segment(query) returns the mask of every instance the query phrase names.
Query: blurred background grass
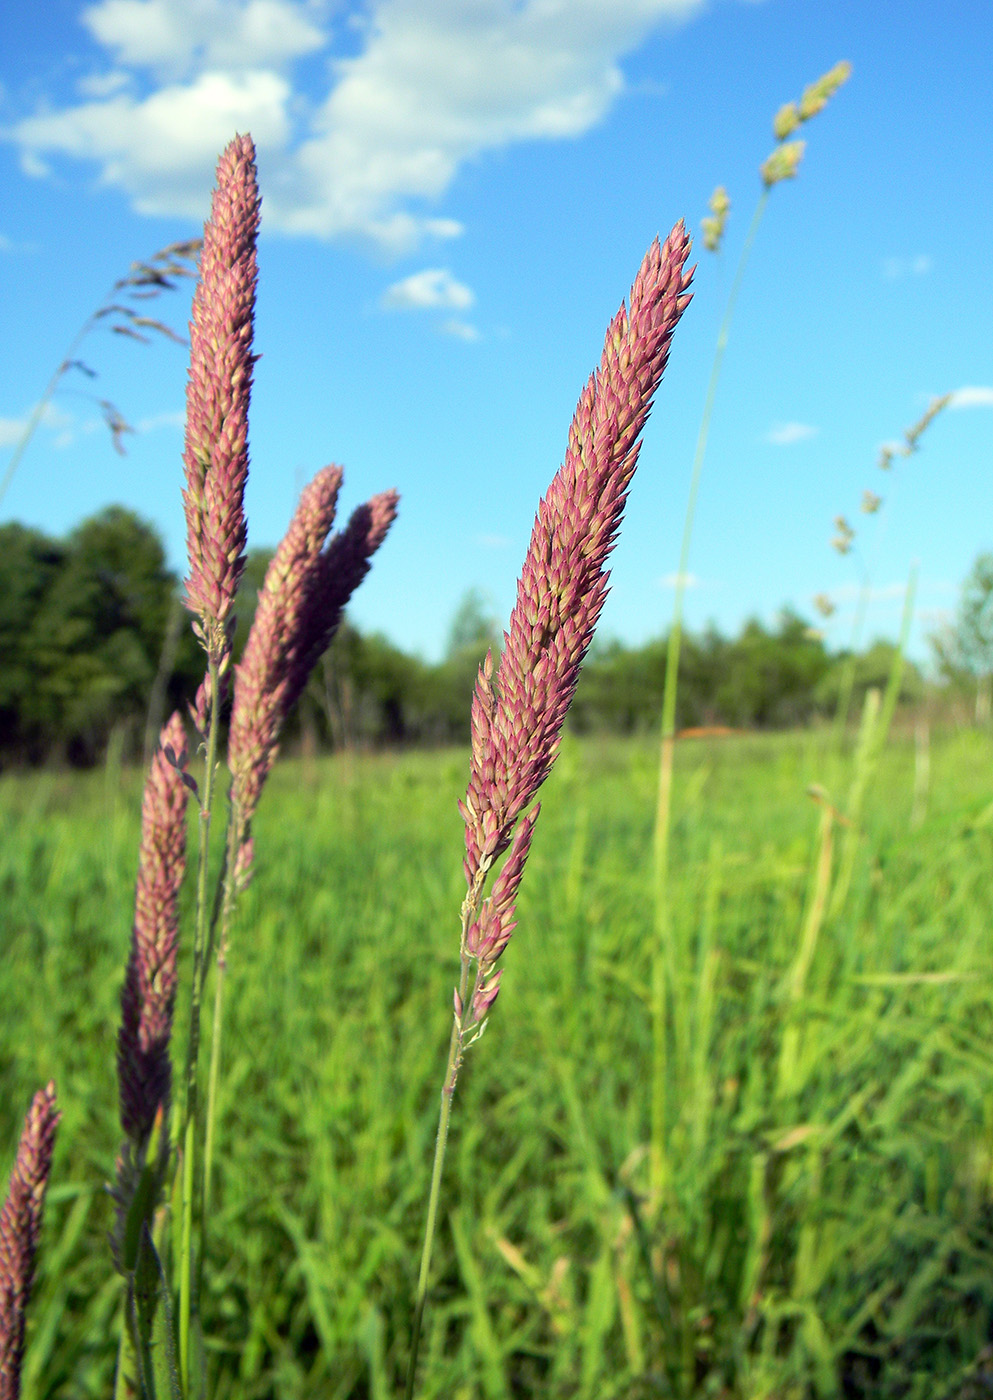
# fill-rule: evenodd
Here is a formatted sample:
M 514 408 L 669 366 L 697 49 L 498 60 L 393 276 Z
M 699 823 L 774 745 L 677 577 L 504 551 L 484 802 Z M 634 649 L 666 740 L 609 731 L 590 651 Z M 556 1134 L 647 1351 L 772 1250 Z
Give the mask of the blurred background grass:
M 820 812 L 805 790 L 819 782 L 843 811 L 853 770 L 822 732 L 685 741 L 677 746 L 667 1010 L 666 1180 L 661 1199 L 648 1196 L 652 838 L 658 753 L 652 740 L 567 740 L 546 794 L 493 1022 L 460 1079 L 421 1370 L 424 1397 L 957 1396 L 981 1395 L 993 1319 L 993 1080 L 989 889 L 993 840 L 990 735 L 969 729 L 934 737 L 927 809 L 914 814 L 915 756 L 911 739 L 890 742 L 867 792 L 849 893 L 822 925 L 800 997 L 789 994 L 817 858 Z M 257 876 L 239 914 L 230 964 L 217 1186 L 203 1306 L 215 1396 L 384 1400 L 401 1388 L 457 956 L 465 752 L 443 750 L 287 761 L 274 772 L 256 824 Z M 89 1397 L 111 1392 L 120 1292 L 106 1245 L 112 1206 L 105 1193 L 118 1145 L 114 1052 L 136 870 L 141 778 L 111 758 L 102 773 L 9 775 L 0 780 L 0 913 L 4 949 L 0 1035 L 0 1142 L 9 1157 L 31 1092 L 54 1076 L 63 1110 L 23 1377 L 25 1397 Z

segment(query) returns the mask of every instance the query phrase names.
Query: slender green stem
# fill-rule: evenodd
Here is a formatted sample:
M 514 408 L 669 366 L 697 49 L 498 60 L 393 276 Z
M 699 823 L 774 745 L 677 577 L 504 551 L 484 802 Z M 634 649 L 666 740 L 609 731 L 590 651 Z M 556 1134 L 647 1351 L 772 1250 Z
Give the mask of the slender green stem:
M 413 1400 L 419 1346 L 428 1285 L 452 1103 L 463 1051 L 470 960 L 463 950 L 459 988 L 459 1004 L 461 1011 L 453 1026 L 443 1087 L 441 1094 L 439 1118 L 424 1237 L 413 1319 L 409 1361 L 405 1390 L 405 1400 Z M 469 921 L 464 912 L 462 922 L 466 928 Z
M 834 724 L 834 747 L 839 756 L 842 750 L 849 717 L 858 661 L 858 651 L 867 612 L 871 588 L 871 578 L 868 566 L 863 566 L 863 575 L 854 616 L 849 652 L 842 672 Z
M 235 900 L 233 873 L 235 866 L 238 825 L 236 818 L 232 816 L 224 868 L 221 879 L 223 888 L 219 941 L 217 950 L 214 1010 L 211 1032 L 211 1047 L 205 1120 L 202 1214 L 201 1219 L 201 1260 L 204 1255 L 206 1224 L 210 1206 L 214 1156 L 217 1092 L 219 1077 L 223 1020 L 223 998 L 227 960 L 229 933 Z M 216 905 L 212 924 L 216 924 Z
M 186 1066 L 186 1097 L 183 1123 L 182 1190 L 182 1221 L 179 1284 L 180 1296 L 179 1325 L 180 1377 L 183 1395 L 189 1397 L 191 1318 L 195 1302 L 193 1295 L 193 1231 L 198 1064 L 205 953 L 208 933 L 210 902 L 208 898 L 209 840 L 218 743 L 220 680 L 216 661 L 210 660 L 208 669 L 211 699 L 204 781 L 200 809 L 200 838 L 196 912 L 191 983 L 191 1004 Z
M 694 519 L 716 392 L 733 314 L 749 257 L 769 196 L 769 186 L 761 193 L 744 243 L 718 335 L 694 457 L 675 588 L 673 618 L 668 638 L 663 697 L 659 780 L 654 841 L 654 861 L 656 924 L 652 974 L 653 1064 L 652 1076 L 650 1173 L 653 1196 L 661 1190 L 665 1174 L 665 1085 L 667 1069 L 666 1038 L 666 951 L 669 940 L 668 881 L 676 711 L 684 597 Z

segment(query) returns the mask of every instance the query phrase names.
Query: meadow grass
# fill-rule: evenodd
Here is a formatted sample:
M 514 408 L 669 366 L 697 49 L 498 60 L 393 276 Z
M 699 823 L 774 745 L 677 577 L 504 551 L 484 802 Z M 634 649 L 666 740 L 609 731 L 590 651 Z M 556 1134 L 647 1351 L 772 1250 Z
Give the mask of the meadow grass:
M 507 952 L 499 1054 L 482 1055 L 463 1073 L 422 1349 L 424 1397 L 729 1395 L 965 1395 L 993 1316 L 993 1082 L 988 894 L 993 825 L 989 736 L 966 731 L 934 737 L 928 812 L 914 828 L 914 741 L 895 738 L 864 795 L 863 829 L 844 906 L 822 922 L 798 998 L 789 996 L 816 865 L 820 814 L 805 788 L 819 781 L 841 805 L 850 774 L 823 733 L 680 743 L 671 853 L 664 1196 L 649 1194 L 653 818 L 658 755 L 652 740 L 568 741 L 547 787 L 533 873 L 520 892 L 521 929 Z M 256 821 L 258 871 L 236 917 L 239 956 L 230 965 L 218 1161 L 202 1303 L 214 1396 L 382 1398 L 402 1390 L 413 1302 L 463 878 L 458 858 L 464 751 L 293 760 L 276 769 Z M 33 1087 L 54 1076 L 63 1108 L 23 1375 L 25 1397 L 107 1395 L 114 1375 L 121 1287 L 106 1265 L 112 1207 L 102 1189 L 119 1140 L 112 1072 L 140 813 L 141 777 L 110 764 L 102 774 L 6 776 L 0 782 L 0 877 L 4 930 L 0 1132 L 12 1144 Z

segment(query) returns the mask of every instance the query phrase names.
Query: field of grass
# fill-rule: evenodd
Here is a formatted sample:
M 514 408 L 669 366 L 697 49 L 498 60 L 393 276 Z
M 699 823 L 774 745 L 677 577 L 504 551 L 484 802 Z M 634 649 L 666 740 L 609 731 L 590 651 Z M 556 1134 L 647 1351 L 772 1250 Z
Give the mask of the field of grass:
M 422 1354 L 421 1395 L 442 1400 L 680 1396 L 979 1396 L 993 1322 L 993 983 L 990 966 L 993 840 L 993 742 L 966 731 L 934 738 L 927 810 L 915 809 L 913 741 L 893 740 L 866 791 L 860 831 L 835 825 L 826 855 L 815 781 L 846 811 L 853 768 L 821 734 L 688 741 L 677 746 L 667 984 L 667 1089 L 663 1193 L 647 1190 L 651 1062 L 652 840 L 658 755 L 654 741 L 568 741 L 546 790 L 499 1002 L 459 1081 Z M 462 828 L 455 802 L 465 789 L 467 754 L 451 752 L 288 761 L 275 770 L 256 821 L 257 875 L 239 911 L 229 968 L 219 1159 L 203 1302 L 214 1396 L 384 1400 L 401 1392 L 458 952 Z M 122 1296 L 105 1241 L 113 1210 L 105 1192 L 119 1143 L 114 1058 L 136 870 L 141 776 L 110 768 L 98 774 L 9 776 L 0 781 L 0 924 L 3 928 L 0 1143 L 9 1162 L 31 1092 L 54 1076 L 64 1114 L 53 1170 L 22 1385 L 26 1400 L 111 1394 Z M 847 894 L 812 920 L 818 857 L 852 873 Z

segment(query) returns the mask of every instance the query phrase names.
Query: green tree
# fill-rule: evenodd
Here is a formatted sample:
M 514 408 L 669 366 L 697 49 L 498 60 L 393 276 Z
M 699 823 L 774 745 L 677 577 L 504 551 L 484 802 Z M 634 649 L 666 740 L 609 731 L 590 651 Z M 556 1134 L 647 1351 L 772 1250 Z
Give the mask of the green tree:
M 446 658 L 451 659 L 469 650 L 473 652 L 479 662 L 489 647 L 497 651 L 498 624 L 487 604 L 485 597 L 479 589 L 473 587 L 463 595 L 452 620 L 446 652 Z
M 780 614 L 779 627 L 772 633 L 755 619 L 747 622 L 738 640 L 729 647 L 715 697 L 716 708 L 726 722 L 735 725 L 753 725 L 761 727 L 780 727 L 804 723 L 813 713 L 815 688 L 831 665 L 823 643 L 806 621 L 789 608 Z
M 939 671 L 945 680 L 963 688 L 975 689 L 975 720 L 977 724 L 987 723 L 990 719 L 993 684 L 993 553 L 985 552 L 977 556 L 963 584 L 958 611 L 955 623 L 929 638 Z
M 851 696 L 851 710 L 857 714 L 861 713 L 866 693 L 871 687 L 885 693 L 898 645 L 890 641 L 877 639 L 866 651 L 856 656 Z M 836 711 L 839 694 L 846 681 L 845 673 L 851 659 L 849 652 L 836 658 L 817 685 L 815 697 L 819 708 L 825 713 L 830 714 Z M 898 701 L 904 704 L 916 704 L 924 697 L 924 683 L 920 671 L 911 661 L 905 659 Z
M 17 523 L 0 526 L 0 751 L 16 751 L 29 758 L 40 758 L 39 747 L 42 738 L 30 716 L 38 707 L 38 671 L 35 651 L 36 619 L 56 575 L 64 561 L 64 546 L 40 532 Z
M 49 749 L 57 749 L 74 762 L 91 762 L 97 757 L 114 727 L 123 724 L 134 732 L 140 728 L 159 660 L 177 580 L 166 566 L 163 546 L 155 530 L 124 507 L 113 506 L 81 524 L 66 540 L 62 557 L 27 631 L 26 642 L 35 670 L 34 684 L 24 697 L 22 715 L 33 734 Z

